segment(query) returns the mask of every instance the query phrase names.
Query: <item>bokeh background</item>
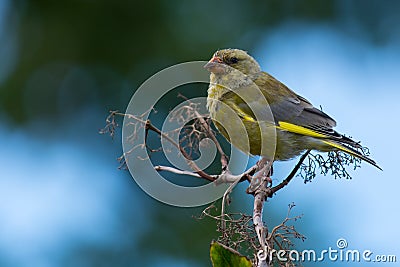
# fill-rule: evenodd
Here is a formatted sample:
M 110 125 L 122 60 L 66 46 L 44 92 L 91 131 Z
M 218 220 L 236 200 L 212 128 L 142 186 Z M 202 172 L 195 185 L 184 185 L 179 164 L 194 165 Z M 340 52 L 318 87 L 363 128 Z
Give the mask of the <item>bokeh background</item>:
M 400 11 L 400 1 L 347 0 L 192 1 L 63 1 L 0 0 L 0 266 L 209 266 L 208 248 L 211 240 L 217 237 L 213 221 L 193 219 L 193 215 L 199 215 L 202 208 L 186 209 L 166 206 L 143 193 L 126 171 L 119 171 L 116 159 L 121 153 L 120 137 L 113 139 L 97 134 L 109 110 L 124 110 L 136 88 L 157 71 L 180 62 L 208 59 L 217 48 L 235 47 L 244 49 L 257 58 L 264 69 L 310 100 L 338 121 L 338 130 L 360 140 L 371 149 L 372 157 L 384 168 L 382 172 L 366 164 L 352 174 L 353 180 L 336 180 L 329 176 L 320 176 L 306 186 L 299 178 L 269 201 L 265 209 L 265 220 L 271 225 L 279 223 L 285 216 L 289 202 L 297 203 L 292 215 L 305 214 L 296 224 L 298 231 L 307 236 L 307 240 L 299 245 L 299 249 L 321 249 L 336 248 L 337 238 L 346 238 L 350 249 L 371 250 L 376 254 L 393 254 L 400 262 L 399 197 L 398 152 L 400 148 L 398 140 L 399 125 Z M 246 185 L 242 184 L 234 192 L 232 211 L 251 212 L 251 197 L 244 194 Z M 282 178 L 294 162 L 277 165 L 275 179 Z M 344 266 L 364 264 L 325 261 L 323 266 Z M 172 102 L 164 101 L 159 109 L 168 111 Z M 196 95 L 206 95 L 206 85 L 200 88 Z M 321 266 L 308 262 L 305 266 Z M 392 262 L 381 266 L 396 266 Z

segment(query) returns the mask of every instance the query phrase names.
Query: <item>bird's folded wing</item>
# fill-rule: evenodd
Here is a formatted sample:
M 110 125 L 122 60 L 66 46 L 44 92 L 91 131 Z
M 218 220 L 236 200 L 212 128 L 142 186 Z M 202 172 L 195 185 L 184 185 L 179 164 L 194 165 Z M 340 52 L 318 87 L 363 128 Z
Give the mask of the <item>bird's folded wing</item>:
M 314 107 L 308 100 L 303 97 L 298 95 L 276 79 L 267 73 L 263 72 L 254 80 L 255 83 L 263 93 L 268 102 L 276 121 L 284 121 L 305 127 L 316 127 L 333 128 L 336 124 L 335 120 L 320 110 Z
M 231 107 L 239 116 L 248 121 L 256 121 L 260 112 L 268 113 L 272 112 L 273 120 L 279 129 L 295 133 L 318 138 L 329 139 L 342 142 L 357 147 L 358 143 L 340 134 L 333 129 L 336 124 L 335 120 L 320 110 L 316 108 L 306 99 L 298 95 L 267 73 L 261 73 L 254 81 L 258 88 L 266 99 L 250 98 L 251 100 L 244 101 L 239 95 L 243 96 L 251 90 L 245 86 L 226 93 L 219 99 Z

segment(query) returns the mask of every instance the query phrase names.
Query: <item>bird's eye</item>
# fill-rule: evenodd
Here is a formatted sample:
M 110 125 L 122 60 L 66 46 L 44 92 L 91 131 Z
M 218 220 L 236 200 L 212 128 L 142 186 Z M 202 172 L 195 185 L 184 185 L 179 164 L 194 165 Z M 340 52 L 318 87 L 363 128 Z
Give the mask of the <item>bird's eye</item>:
M 238 58 L 236 57 L 232 57 L 230 58 L 229 59 L 229 63 L 234 64 L 238 62 Z

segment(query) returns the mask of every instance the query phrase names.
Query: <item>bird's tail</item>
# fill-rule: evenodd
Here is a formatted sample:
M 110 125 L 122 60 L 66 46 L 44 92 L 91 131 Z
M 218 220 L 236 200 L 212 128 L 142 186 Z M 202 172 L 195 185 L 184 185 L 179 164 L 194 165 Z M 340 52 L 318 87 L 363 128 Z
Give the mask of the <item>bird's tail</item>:
M 328 145 L 336 148 L 341 151 L 345 152 L 360 159 L 365 161 L 379 169 L 382 170 L 382 168 L 377 165 L 375 161 L 368 157 L 362 154 L 358 151 L 350 147 L 339 143 L 334 141 L 328 140 L 322 140 L 324 143 Z

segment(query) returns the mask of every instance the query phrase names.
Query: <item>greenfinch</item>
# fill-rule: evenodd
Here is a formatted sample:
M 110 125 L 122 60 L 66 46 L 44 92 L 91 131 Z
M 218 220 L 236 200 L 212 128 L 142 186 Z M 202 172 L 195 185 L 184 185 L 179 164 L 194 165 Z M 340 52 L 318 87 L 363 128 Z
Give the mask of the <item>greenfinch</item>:
M 273 161 L 283 161 L 291 159 L 301 154 L 306 150 L 317 150 L 322 152 L 337 151 L 342 151 L 365 161 L 380 169 L 378 165 L 373 160 L 362 153 L 360 144 L 334 130 L 336 124 L 335 120 L 322 111 L 316 108 L 305 98 L 297 94 L 268 73 L 262 71 L 257 61 L 243 50 L 235 49 L 225 49 L 216 51 L 210 61 L 204 66 L 210 73 L 210 84 L 208 89 L 207 106 L 211 117 L 217 128 L 230 143 L 248 154 L 266 156 Z M 237 116 L 245 132 L 241 131 L 237 121 L 233 120 L 232 113 Z

